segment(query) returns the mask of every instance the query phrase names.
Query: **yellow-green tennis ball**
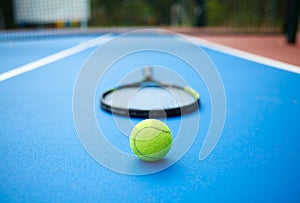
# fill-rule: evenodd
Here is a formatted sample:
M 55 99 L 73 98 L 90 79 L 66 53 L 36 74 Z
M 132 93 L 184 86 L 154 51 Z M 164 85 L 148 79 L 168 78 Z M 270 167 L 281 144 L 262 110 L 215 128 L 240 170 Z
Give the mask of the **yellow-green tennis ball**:
M 145 161 L 155 161 L 160 159 L 164 157 L 169 151 L 171 147 L 172 143 L 172 135 L 170 130 L 168 126 L 164 123 L 158 120 L 154 119 L 148 119 L 140 122 L 134 127 L 131 133 L 130 138 L 130 146 L 134 154 L 141 159 Z

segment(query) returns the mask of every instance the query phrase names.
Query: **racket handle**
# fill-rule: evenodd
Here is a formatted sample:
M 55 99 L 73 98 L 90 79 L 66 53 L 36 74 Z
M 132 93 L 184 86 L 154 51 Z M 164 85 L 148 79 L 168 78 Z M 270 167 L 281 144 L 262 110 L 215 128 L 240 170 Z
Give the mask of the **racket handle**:
M 144 74 L 145 80 L 152 80 L 152 68 L 150 67 L 145 67 L 144 70 Z

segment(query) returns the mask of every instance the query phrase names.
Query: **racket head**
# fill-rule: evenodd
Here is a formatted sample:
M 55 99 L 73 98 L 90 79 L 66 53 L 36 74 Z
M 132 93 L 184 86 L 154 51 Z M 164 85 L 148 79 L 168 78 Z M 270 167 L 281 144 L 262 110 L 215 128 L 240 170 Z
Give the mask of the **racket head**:
M 100 101 L 101 105 L 101 108 L 108 112 L 119 115 L 131 117 L 149 118 L 159 118 L 183 115 L 196 111 L 199 107 L 200 103 L 200 96 L 196 91 L 189 87 L 183 87 L 171 84 L 167 84 L 148 79 L 140 82 L 121 86 L 112 89 L 102 94 Z

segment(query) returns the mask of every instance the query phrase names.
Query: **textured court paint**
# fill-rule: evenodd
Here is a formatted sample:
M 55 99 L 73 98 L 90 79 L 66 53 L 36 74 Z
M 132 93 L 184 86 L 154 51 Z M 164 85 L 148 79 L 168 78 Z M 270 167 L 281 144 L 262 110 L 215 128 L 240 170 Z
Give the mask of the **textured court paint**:
M 32 62 L 53 54 L 57 53 L 61 51 L 77 45 L 83 42 L 96 38 L 97 36 L 93 35 L 89 35 L 85 37 L 79 36 L 70 36 L 68 40 L 63 39 L 65 38 L 41 37 L 33 37 L 28 39 L 10 40 L 9 39 L 5 40 L 1 40 L 2 33 L 0 33 L 0 62 L 1 60 L 0 69 L 0 74 Z M 14 55 L 16 57 L 10 57 Z M 47 49 L 44 48 L 47 47 Z
M 86 42 L 81 43 L 77 45 L 54 54 L 48 56 L 32 62 L 16 68 L 1 74 L 0 75 L 0 82 L 22 74 L 44 66 L 48 64 L 62 59 L 80 52 L 104 43 L 108 41 L 112 38 L 110 34 L 106 34 L 98 38 L 90 40 Z
M 219 52 L 223 52 L 226 54 L 228 54 L 241 58 L 265 65 L 272 66 L 272 67 L 300 74 L 300 67 L 298 66 L 282 62 L 272 59 L 254 54 L 244 51 L 233 48 L 206 40 L 186 35 L 187 39 L 188 39 L 195 43 L 199 45 Z
M 205 126 L 210 118 L 209 105 L 210 107 L 209 95 L 205 90 L 205 86 L 201 86 L 201 120 L 197 139 L 188 153 L 177 163 L 166 170 L 152 175 L 135 177 L 115 173 L 103 167 L 93 160 L 83 148 L 80 143 L 73 125 L 72 114 L 72 92 L 76 76 L 81 66 L 92 50 L 87 50 L 47 65 L 42 69 L 0 83 L 0 138 L 0 202 L 121 202 L 176 202 L 180 201 L 207 202 L 300 202 L 299 188 L 300 184 L 300 127 L 299 123 L 300 107 L 300 93 L 296 87 L 300 87 L 300 75 L 246 60 L 209 49 L 204 49 L 218 67 L 227 95 L 227 118 L 222 137 L 213 153 L 202 163 L 197 158 L 206 131 Z M 98 108 L 97 114 L 102 126 L 106 126 L 107 138 L 121 149 L 128 150 L 128 137 L 120 135 L 109 115 Z M 177 128 L 180 118 L 173 118 L 167 121 L 170 128 Z M 182 76 L 188 80 L 192 80 L 192 76 L 183 72 Z M 172 63 L 173 70 L 180 71 L 180 67 Z M 108 89 L 112 84 L 105 84 Z M 132 122 L 139 122 L 137 118 Z

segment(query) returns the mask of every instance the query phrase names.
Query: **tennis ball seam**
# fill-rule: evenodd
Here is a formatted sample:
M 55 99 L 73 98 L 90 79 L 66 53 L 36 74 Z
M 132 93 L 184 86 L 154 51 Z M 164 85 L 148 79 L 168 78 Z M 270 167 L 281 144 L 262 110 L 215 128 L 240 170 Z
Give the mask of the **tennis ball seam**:
M 138 148 L 136 144 L 136 139 L 139 133 L 145 129 L 148 128 L 154 129 L 159 131 L 162 132 L 169 134 L 171 134 L 171 132 L 166 130 L 161 129 L 156 127 L 150 126 L 144 128 L 143 129 L 139 129 L 136 133 L 133 138 L 134 144 L 134 146 L 136 150 L 139 154 L 140 155 L 147 158 L 155 160 L 155 158 L 147 155 L 141 152 Z M 169 147 L 172 143 L 171 143 L 166 147 L 165 148 Z
M 157 157 L 153 157 L 153 154 L 156 154 L 160 152 L 160 151 L 152 154 L 147 155 L 145 154 L 141 154 L 141 153 L 136 156 L 141 156 L 148 159 L 151 159 L 151 161 L 155 161 L 158 160 Z M 164 148 L 167 148 L 173 144 L 171 143 L 169 144 Z M 139 152 L 140 152 L 137 148 L 135 149 Z M 162 151 L 164 150 L 160 150 Z

